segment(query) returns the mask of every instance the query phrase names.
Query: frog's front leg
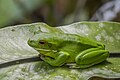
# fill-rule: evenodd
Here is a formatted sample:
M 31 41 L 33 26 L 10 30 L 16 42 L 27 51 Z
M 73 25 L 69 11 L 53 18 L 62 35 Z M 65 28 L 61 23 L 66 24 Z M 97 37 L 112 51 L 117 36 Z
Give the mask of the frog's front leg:
M 88 49 L 78 54 L 78 55 L 75 59 L 75 60 L 78 66 L 79 64 L 80 68 L 86 68 L 99 63 L 103 61 L 109 56 L 109 52 L 106 50 L 102 50 L 99 48 L 90 48 L 92 49 Z
M 69 56 L 69 54 L 67 52 L 61 51 L 57 53 L 59 54 L 55 59 L 48 57 L 41 58 L 43 59 L 43 60 L 53 66 L 61 66 L 65 63 Z

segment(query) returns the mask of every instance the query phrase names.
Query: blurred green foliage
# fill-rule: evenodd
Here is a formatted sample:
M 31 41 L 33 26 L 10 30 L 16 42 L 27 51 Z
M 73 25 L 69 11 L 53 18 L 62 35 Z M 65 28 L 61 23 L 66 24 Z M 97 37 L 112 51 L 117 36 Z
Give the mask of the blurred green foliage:
M 44 22 L 52 26 L 58 26 L 73 23 L 73 22 L 84 21 L 120 21 L 120 0 L 0 0 L 0 27 L 3 27 L 11 25 L 27 23 L 40 22 Z
M 21 22 L 25 22 L 25 23 L 29 21 L 25 21 L 26 19 L 25 13 L 27 16 L 27 13 L 32 12 L 36 7 L 37 9 L 38 5 L 42 4 L 42 2 L 46 1 L 44 0 L 0 0 L 0 27 L 3 27 L 7 25 L 17 24 Z
M 15 19 L 18 20 L 16 19 L 21 19 L 22 17 L 22 16 L 21 12 L 18 8 L 14 3 L 12 0 L 0 0 L 0 25 L 1 27 L 7 24 L 11 23 L 15 21 Z

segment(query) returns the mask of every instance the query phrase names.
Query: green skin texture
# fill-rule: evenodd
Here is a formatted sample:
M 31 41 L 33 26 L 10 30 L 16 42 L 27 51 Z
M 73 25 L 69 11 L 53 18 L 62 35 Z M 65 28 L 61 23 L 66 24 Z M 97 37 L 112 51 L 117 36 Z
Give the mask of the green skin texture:
M 28 45 L 32 47 L 40 53 L 42 59 L 46 62 L 53 66 L 61 66 L 65 64 L 76 63 L 73 65 L 69 65 L 74 68 L 74 66 L 76 66 L 80 68 L 86 68 L 94 65 L 104 61 L 105 60 L 109 57 L 109 53 L 105 48 L 104 44 L 102 44 L 98 42 L 85 38 L 84 37 L 73 34 L 57 33 L 38 33 L 40 34 L 36 34 L 28 40 Z

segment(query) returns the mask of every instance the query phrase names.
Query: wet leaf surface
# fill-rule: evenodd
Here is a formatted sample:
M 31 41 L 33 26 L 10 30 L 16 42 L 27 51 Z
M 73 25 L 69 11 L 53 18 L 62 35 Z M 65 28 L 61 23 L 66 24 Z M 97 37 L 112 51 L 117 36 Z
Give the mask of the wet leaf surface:
M 77 34 L 91 39 L 96 40 L 105 44 L 107 49 L 111 52 L 120 52 L 120 25 L 119 23 L 107 22 L 79 22 L 70 25 L 62 26 L 55 28 L 50 27 L 47 25 L 43 23 L 26 24 L 17 26 L 13 26 L 5 28 L 0 29 L 0 63 L 7 62 L 12 60 L 13 61 L 20 58 L 32 57 L 33 56 L 38 56 L 39 53 L 32 48 L 28 46 L 27 41 L 27 40 L 37 32 L 63 32 L 73 34 Z M 46 63 L 42 61 L 32 62 L 22 64 L 14 65 L 7 67 L 0 68 L 0 80 L 48 80 L 46 79 L 53 80 L 87 80 L 90 78 L 95 76 L 94 80 L 95 80 L 96 76 L 100 79 L 102 80 L 109 79 L 111 80 L 112 79 L 120 78 L 120 59 L 119 57 L 117 58 L 108 58 L 107 61 L 94 66 L 86 69 L 71 69 L 66 66 L 60 67 L 53 67 Z

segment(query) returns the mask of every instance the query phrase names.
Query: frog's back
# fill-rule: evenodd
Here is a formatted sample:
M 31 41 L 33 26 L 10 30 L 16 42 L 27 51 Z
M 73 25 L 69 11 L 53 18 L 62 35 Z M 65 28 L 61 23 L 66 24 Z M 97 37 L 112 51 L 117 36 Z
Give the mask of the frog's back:
M 39 40 L 37 39 L 42 40 L 47 40 L 49 42 L 55 42 L 59 43 L 64 42 L 65 43 L 66 42 L 70 42 L 80 44 L 82 44 L 94 46 L 102 45 L 100 43 L 96 44 L 97 42 L 91 40 L 81 36 L 74 34 L 60 33 L 38 33 L 40 34 L 36 34 L 33 39 L 34 40 Z
M 61 41 L 66 42 L 71 42 L 79 44 L 84 44 L 82 45 L 86 44 L 84 45 L 98 46 L 102 44 L 95 41 L 89 39 L 75 34 L 71 34 L 61 33 L 50 33 L 49 36 L 49 40 L 50 38 L 54 40 L 54 41 L 58 41 L 63 42 Z

